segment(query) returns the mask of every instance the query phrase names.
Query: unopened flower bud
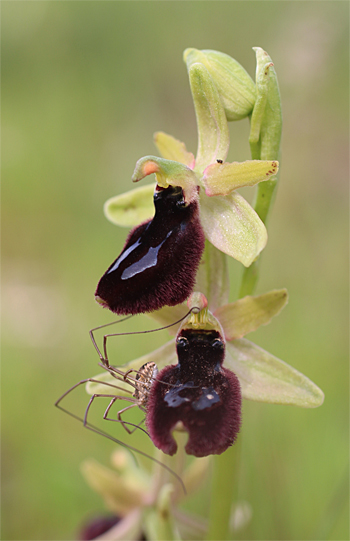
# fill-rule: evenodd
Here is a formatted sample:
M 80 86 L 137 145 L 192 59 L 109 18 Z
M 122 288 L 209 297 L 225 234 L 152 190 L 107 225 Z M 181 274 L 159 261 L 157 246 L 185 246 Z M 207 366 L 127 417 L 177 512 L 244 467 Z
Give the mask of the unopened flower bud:
M 257 100 L 252 114 L 251 123 L 250 143 L 253 159 L 270 160 L 277 160 L 279 156 L 280 143 L 281 139 L 282 122 L 281 103 L 277 78 L 273 63 L 268 53 L 259 47 L 254 47 L 257 62 L 256 73 Z
M 253 109 L 256 98 L 256 90 L 254 82 L 244 68 L 238 62 L 228 55 L 214 50 L 199 50 L 191 48 L 185 50 L 184 55 L 184 59 L 187 64 L 188 69 L 195 63 L 202 63 L 208 70 L 216 86 L 225 110 L 226 116 L 228 121 L 238 120 L 246 117 L 250 115 Z

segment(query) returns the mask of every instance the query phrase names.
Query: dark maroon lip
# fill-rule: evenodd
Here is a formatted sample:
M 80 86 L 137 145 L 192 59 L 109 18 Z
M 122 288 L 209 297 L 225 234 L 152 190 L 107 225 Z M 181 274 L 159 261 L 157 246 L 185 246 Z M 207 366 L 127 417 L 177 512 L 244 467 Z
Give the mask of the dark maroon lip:
M 177 340 L 178 364 L 165 367 L 159 374 L 151 389 L 148 402 L 146 422 L 151 438 L 155 445 L 165 453 L 172 455 L 176 452 L 177 446 L 171 432 L 180 421 L 189 434 L 189 438 L 185 449 L 187 453 L 199 457 L 215 454 L 220 454 L 233 444 L 239 431 L 241 422 L 241 391 L 238 378 L 234 373 L 223 367 L 225 352 L 225 345 L 218 331 L 200 331 L 192 329 L 181 330 Z
M 156 192 L 154 197 L 155 215 L 153 219 L 132 230 L 121 253 L 102 277 L 97 287 L 95 294 L 100 304 L 118 314 L 134 314 L 153 311 L 166 305 L 173 306 L 182 302 L 189 296 L 193 289 L 197 270 L 204 247 L 205 238 L 199 219 L 199 210 L 197 200 L 186 206 L 181 188 L 171 186 Z

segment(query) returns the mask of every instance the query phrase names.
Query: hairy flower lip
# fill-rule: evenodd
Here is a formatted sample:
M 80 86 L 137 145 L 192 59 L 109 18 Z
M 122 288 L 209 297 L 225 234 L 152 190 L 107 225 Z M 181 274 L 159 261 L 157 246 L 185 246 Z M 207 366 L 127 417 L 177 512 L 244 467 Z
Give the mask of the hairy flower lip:
M 137 227 L 131 231 L 120 255 L 110 266 L 100 280 L 95 293 L 96 301 L 116 314 L 133 314 L 155 311 L 166 305 L 173 306 L 182 302 L 189 296 L 193 289 L 197 270 L 204 247 L 204 234 L 199 219 L 199 209 L 197 199 L 186 205 L 182 188 L 177 186 L 170 186 L 166 188 L 161 187 L 154 193 L 154 203 L 156 210 L 153 219 Z
M 237 376 L 229 370 L 222 367 L 225 355 L 224 341 L 219 331 L 188 328 L 181 328 L 177 338 L 178 364 L 165 367 L 159 374 L 151 389 L 147 408 L 146 423 L 153 443 L 165 453 L 173 455 L 178 448 L 171 433 L 180 422 L 189 435 L 185 449 L 187 453 L 199 457 L 215 454 L 220 454 L 233 444 L 239 431 L 241 420 L 241 397 L 240 386 Z

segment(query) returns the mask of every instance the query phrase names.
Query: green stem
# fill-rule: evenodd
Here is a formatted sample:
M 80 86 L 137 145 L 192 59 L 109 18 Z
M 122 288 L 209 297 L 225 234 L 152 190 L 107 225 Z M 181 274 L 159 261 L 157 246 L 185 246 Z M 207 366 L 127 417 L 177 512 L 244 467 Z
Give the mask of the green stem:
M 277 177 L 275 180 L 262 182 L 257 188 L 255 202 L 253 206 L 258 215 L 265 225 L 267 220 L 268 214 L 272 204 L 277 183 Z M 239 298 L 249 295 L 252 295 L 256 287 L 260 264 L 260 255 L 257 260 L 253 262 L 251 266 L 244 269 L 239 293 Z M 258 159 L 253 156 L 253 159 Z
M 218 541 L 230 539 L 230 520 L 232 505 L 233 501 L 237 500 L 238 488 L 238 477 L 240 457 L 241 441 L 241 435 L 235 444 L 222 454 L 214 456 L 214 464 L 212 484 L 212 491 L 208 533 L 206 537 L 207 541 Z
M 260 262 L 260 258 L 254 261 L 250 267 L 244 268 L 239 293 L 239 298 L 242 298 L 248 295 L 252 295 L 256 287 L 257 282 L 258 278 L 258 273 Z

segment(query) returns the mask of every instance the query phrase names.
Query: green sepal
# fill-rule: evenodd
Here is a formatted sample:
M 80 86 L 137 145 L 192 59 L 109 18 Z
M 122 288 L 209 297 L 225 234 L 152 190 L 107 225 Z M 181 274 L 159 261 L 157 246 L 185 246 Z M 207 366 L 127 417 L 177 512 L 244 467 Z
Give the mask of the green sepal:
M 235 302 L 218 308 L 213 314 L 219 319 L 224 331 L 226 340 L 228 341 L 240 338 L 266 324 L 284 308 L 288 301 L 288 294 L 286 289 L 274 290 L 258 296 L 247 296 Z
M 124 373 L 130 370 L 139 370 L 146 362 L 154 362 L 160 370 L 169 364 L 176 363 L 177 361 L 174 340 L 168 342 L 156 350 L 143 356 L 131 361 L 124 365 L 116 368 Z M 113 394 L 123 396 L 131 396 L 130 394 L 131 386 L 126 382 L 115 379 L 107 370 L 93 378 L 94 380 L 98 380 L 98 383 L 92 382 L 87 382 L 86 387 L 86 392 L 91 395 L 94 394 Z M 106 383 L 120 387 L 114 391 L 112 387 L 106 386 Z M 129 375 L 136 377 L 134 372 Z
M 217 158 L 225 162 L 229 147 L 229 136 L 228 125 L 224 109 L 215 85 L 208 71 L 203 64 L 195 63 L 188 69 L 191 89 L 197 121 L 198 137 L 198 146 L 195 170 L 201 174 L 208 165 L 216 162 Z
M 225 110 L 226 116 L 229 121 L 238 120 L 247 117 L 252 111 L 256 98 L 256 90 L 254 82 L 246 71 L 235 59 L 224 53 L 212 50 L 199 50 L 191 48 L 185 50 L 184 55 L 184 59 L 187 64 L 188 68 L 194 63 L 199 62 L 203 64 L 209 72 L 217 88 Z
M 243 398 L 255 401 L 275 404 L 294 405 L 307 408 L 319 407 L 324 401 L 324 393 L 314 383 L 301 373 L 284 362 L 246 339 L 242 338 L 226 343 L 226 357 L 223 365 L 234 372 L 240 380 Z
M 156 176 L 157 185 L 167 189 L 169 185 L 182 187 L 186 202 L 190 203 L 190 202 L 198 198 L 197 182 L 198 183 L 196 174 L 187 166 L 179 162 L 153 156 L 145 156 L 137 161 L 132 178 L 133 182 L 137 182 L 147 176 L 154 173 Z
M 153 218 L 154 214 L 153 194 L 155 189 L 155 183 L 137 188 L 120 195 L 111 198 L 106 201 L 104 205 L 104 214 L 109 221 L 116 225 L 124 227 L 133 227 Z
M 195 164 L 195 158 L 193 154 L 187 151 L 186 147 L 184 143 L 174 138 L 174 137 L 163 132 L 156 132 L 154 135 L 154 141 L 157 148 L 163 158 L 170 160 L 176 161 L 185 165 L 193 169 Z
M 200 195 L 201 215 L 201 223 L 205 234 L 209 241 L 217 248 L 226 254 L 241 262 L 244 266 L 248 267 L 254 261 L 265 246 L 267 242 L 267 232 L 265 226 L 260 219 L 257 214 L 241 195 L 236 192 L 234 192 L 227 196 L 219 196 L 211 198 L 204 195 Z
M 260 182 L 269 180 L 271 176 L 275 175 L 278 170 L 278 162 L 274 161 L 250 160 L 243 162 L 236 162 L 219 164 L 219 163 L 212 164 L 205 169 L 202 179 L 207 196 L 226 195 L 239 188 L 255 185 Z

